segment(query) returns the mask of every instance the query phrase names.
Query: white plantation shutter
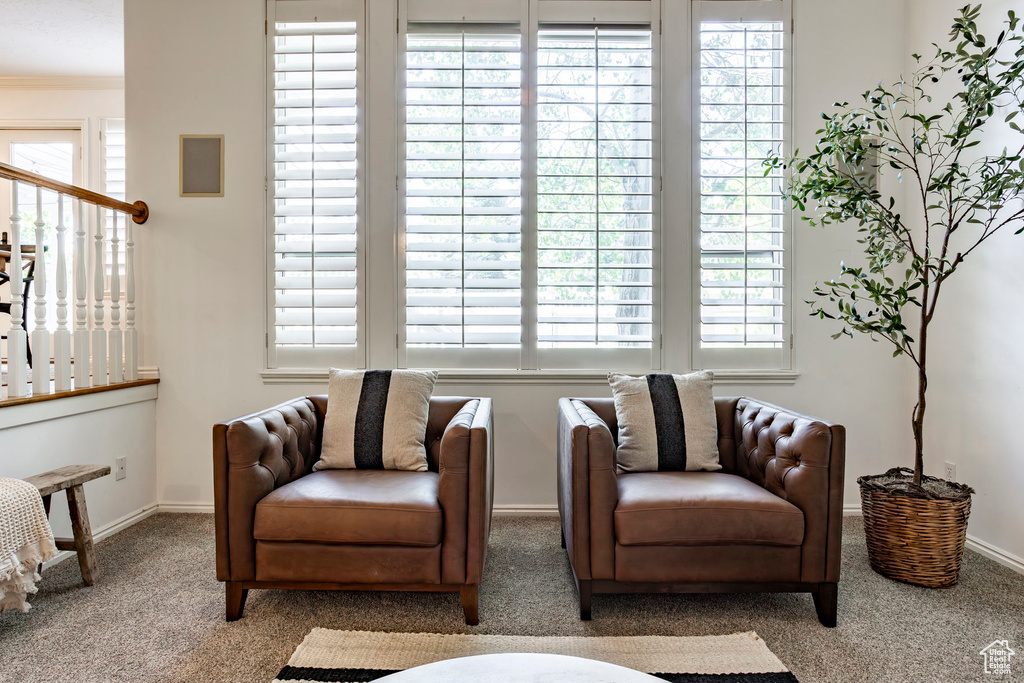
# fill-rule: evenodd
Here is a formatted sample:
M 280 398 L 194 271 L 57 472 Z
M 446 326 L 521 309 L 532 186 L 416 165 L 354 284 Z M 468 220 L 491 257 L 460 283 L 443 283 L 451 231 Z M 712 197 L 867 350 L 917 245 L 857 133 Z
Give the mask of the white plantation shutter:
M 124 118 L 105 118 L 100 120 L 101 142 L 101 193 L 126 202 L 125 185 L 126 181 L 125 122 Z M 123 215 L 118 219 L 117 232 L 120 252 L 118 271 L 122 278 L 125 272 L 124 243 L 126 237 Z M 112 260 L 112 241 L 106 239 L 104 261 L 109 285 Z M 113 234 L 113 211 L 104 210 L 106 234 L 108 238 Z M 121 279 L 121 294 L 124 295 L 124 280 Z
M 697 72 L 694 90 L 697 110 L 695 211 L 699 232 L 699 356 L 704 367 L 729 364 L 778 366 L 779 349 L 788 348 L 786 266 L 789 217 L 780 194 L 785 179 L 780 171 L 765 175 L 763 161 L 769 152 L 785 155 L 789 124 L 788 26 L 782 1 L 755 3 L 701 2 L 695 17 Z M 750 351 L 742 361 L 728 350 Z M 760 350 L 762 362 L 751 360 Z
M 268 183 L 273 244 L 272 334 L 269 340 L 271 361 L 281 365 L 321 364 L 360 367 L 364 364 L 360 277 L 360 205 L 359 130 L 361 25 L 363 16 L 362 2 L 278 2 L 268 5 L 270 44 L 270 165 Z
M 411 24 L 406 35 L 404 107 L 405 364 L 410 365 L 481 365 L 485 367 L 518 367 L 522 337 L 521 304 L 522 161 L 521 37 L 517 26 L 472 25 L 443 27 Z
M 102 142 L 102 193 L 125 202 L 125 122 L 123 118 L 106 118 L 101 120 Z
M 645 28 L 550 28 L 542 28 L 538 36 L 537 100 L 538 104 L 537 145 L 538 342 L 542 367 L 548 358 L 558 365 L 572 364 L 568 357 L 543 350 L 628 348 L 646 349 L 639 364 L 649 366 L 654 332 L 655 125 L 652 32 Z M 593 356 L 583 356 L 583 362 L 592 364 Z

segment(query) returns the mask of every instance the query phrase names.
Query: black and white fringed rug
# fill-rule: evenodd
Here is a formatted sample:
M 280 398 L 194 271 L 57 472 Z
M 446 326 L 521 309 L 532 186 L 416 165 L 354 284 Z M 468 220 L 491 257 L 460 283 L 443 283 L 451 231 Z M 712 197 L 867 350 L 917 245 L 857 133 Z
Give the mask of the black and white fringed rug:
M 798 681 L 753 631 L 731 635 L 678 637 L 656 636 L 594 637 L 480 635 L 343 631 L 316 628 L 310 631 L 273 683 L 303 682 L 362 683 L 417 666 L 454 658 L 497 653 L 533 653 L 565 655 L 607 662 L 650 674 L 667 681 L 678 683 L 791 683 Z

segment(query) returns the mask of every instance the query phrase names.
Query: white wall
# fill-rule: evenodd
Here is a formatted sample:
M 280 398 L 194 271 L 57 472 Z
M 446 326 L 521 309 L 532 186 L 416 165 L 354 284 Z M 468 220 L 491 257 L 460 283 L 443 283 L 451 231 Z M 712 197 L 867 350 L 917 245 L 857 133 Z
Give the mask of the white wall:
M 86 484 L 85 489 L 91 525 L 94 531 L 101 531 L 122 520 L 152 508 L 156 501 L 156 449 L 155 445 L 156 389 L 153 385 L 4 408 L 0 417 L 0 477 L 24 478 L 71 464 L 95 464 L 111 466 L 111 475 Z M 71 537 L 71 532 L 65 494 L 57 494 L 52 499 L 50 517 L 55 536 Z M 118 481 L 114 478 L 115 459 L 126 457 L 126 478 Z M 80 410 L 87 411 L 42 421 L 35 420 L 62 412 L 73 413 Z M 129 400 L 135 401 L 122 405 L 115 405 Z M 18 422 L 26 424 L 8 426 Z
M 216 422 L 299 395 L 324 392 L 325 386 L 262 384 L 265 322 L 264 127 L 264 8 L 255 0 L 183 0 L 173 3 L 125 0 L 129 195 L 148 201 L 152 217 L 139 233 L 146 365 L 159 366 L 162 379 L 157 411 L 158 497 L 162 503 L 206 505 L 212 504 L 211 426 Z M 797 303 L 795 367 L 803 374 L 793 386 L 719 386 L 717 394 L 747 394 L 844 423 L 849 428 L 847 501 L 856 503 L 855 477 L 907 461 L 909 400 L 905 369 L 890 360 L 887 349 L 865 340 L 832 342 L 829 326 L 807 316 L 807 304 Z M 798 145 L 807 147 L 820 110 L 836 99 L 847 98 L 900 71 L 904 31 L 903 4 L 889 1 L 796 0 Z M 554 505 L 555 407 L 559 395 L 607 395 L 607 387 L 596 385 L 441 385 L 438 392 L 493 396 L 495 403 L 497 504 L 508 506 Z M 224 198 L 181 199 L 177 195 L 179 133 L 224 133 L 226 137 L 226 187 Z M 806 299 L 815 281 L 834 275 L 839 261 L 856 253 L 852 235 L 797 226 L 795 301 Z M 394 360 L 393 287 L 376 251 L 370 266 L 371 334 L 378 342 L 370 351 L 370 363 L 379 368 Z M 393 244 L 394 222 L 384 211 L 374 214 L 371 196 L 370 244 Z M 872 50 L 859 51 L 855 59 L 837 45 L 837 26 L 848 36 L 871 36 Z M 370 85 L 389 76 L 372 70 L 394 58 L 389 45 L 373 44 L 384 58 L 370 63 Z M 394 26 L 393 2 L 373 0 L 381 21 Z M 669 369 L 683 369 L 682 353 L 665 356 Z M 376 122 L 370 122 L 369 135 L 372 154 Z M 375 153 L 383 158 L 394 153 L 378 146 Z
M 1018 277 L 1024 250 L 1024 237 L 1008 232 L 994 236 L 968 258 L 954 276 L 946 282 L 929 337 L 929 383 L 925 449 L 925 472 L 942 478 L 944 461 L 956 463 L 958 480 L 976 488 L 968 531 L 970 536 L 1024 559 L 1024 513 L 1020 504 L 1024 481 L 1024 457 L 1017 421 L 1024 410 L 1024 349 L 1019 341 L 1024 334 Z M 931 56 L 930 42 L 945 43 L 954 15 L 963 4 L 953 0 L 935 1 L 913 0 L 909 6 L 909 51 Z M 1016 150 L 1024 141 L 1024 137 L 996 121 L 976 150 L 983 154 L 997 154 L 1006 146 Z M 1017 0 L 993 0 L 984 4 L 979 28 L 993 40 L 1008 9 L 1021 10 Z

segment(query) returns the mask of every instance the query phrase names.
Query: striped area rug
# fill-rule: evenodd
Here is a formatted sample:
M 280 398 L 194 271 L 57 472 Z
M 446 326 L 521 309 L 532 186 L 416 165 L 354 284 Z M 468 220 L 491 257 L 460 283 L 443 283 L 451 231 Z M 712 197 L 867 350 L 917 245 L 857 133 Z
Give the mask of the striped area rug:
M 362 683 L 414 667 L 452 658 L 501 653 L 537 653 L 574 656 L 606 662 L 644 672 L 674 683 L 791 683 L 797 680 L 754 632 L 717 636 L 670 637 L 666 636 L 586 637 L 552 637 L 343 631 L 317 628 L 309 632 L 273 683 L 293 683 L 311 681 L 337 683 Z

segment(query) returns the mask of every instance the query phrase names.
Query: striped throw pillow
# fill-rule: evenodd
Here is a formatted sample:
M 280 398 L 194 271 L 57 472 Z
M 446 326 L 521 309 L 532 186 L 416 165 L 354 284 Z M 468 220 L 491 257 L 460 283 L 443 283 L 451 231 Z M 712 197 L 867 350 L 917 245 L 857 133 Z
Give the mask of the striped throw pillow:
M 720 470 L 716 413 L 712 391 L 713 375 L 709 370 L 686 375 L 654 374 L 638 377 L 609 372 L 608 378 L 612 389 L 618 427 L 617 463 L 619 472 Z
M 312 469 L 379 469 L 425 471 L 429 468 L 424 444 L 430 399 L 437 376 L 435 371 L 388 370 L 354 371 L 331 368 L 330 373 L 327 411 L 325 419 L 321 457 Z

